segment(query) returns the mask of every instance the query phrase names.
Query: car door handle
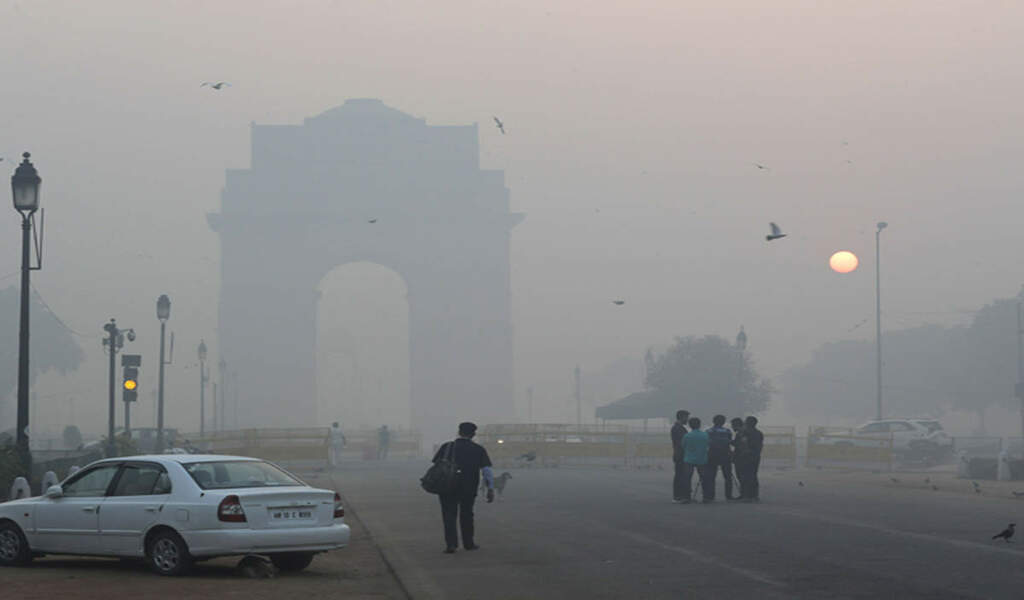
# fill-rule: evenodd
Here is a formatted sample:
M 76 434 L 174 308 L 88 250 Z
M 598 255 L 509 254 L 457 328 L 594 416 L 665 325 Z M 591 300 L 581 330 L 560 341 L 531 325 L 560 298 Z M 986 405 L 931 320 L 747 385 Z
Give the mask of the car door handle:
M 82 508 L 83 511 L 89 512 L 93 512 L 97 510 L 97 506 L 87 506 Z

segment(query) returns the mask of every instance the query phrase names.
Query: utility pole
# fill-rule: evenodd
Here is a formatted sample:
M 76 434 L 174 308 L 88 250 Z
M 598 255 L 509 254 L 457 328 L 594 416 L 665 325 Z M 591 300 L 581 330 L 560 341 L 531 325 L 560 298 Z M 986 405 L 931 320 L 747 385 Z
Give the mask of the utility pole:
M 165 447 L 164 426 L 164 368 L 167 363 L 165 359 L 165 343 L 166 323 L 169 318 L 171 303 L 167 294 L 162 294 L 157 301 L 157 316 L 160 323 L 160 339 L 158 387 L 157 426 L 156 453 L 163 453 Z M 172 333 L 171 352 L 173 358 L 173 335 Z
M 218 374 L 220 385 L 220 396 L 216 403 L 215 413 L 219 413 L 217 419 L 218 426 L 215 429 L 219 431 L 225 428 L 224 416 L 225 414 L 225 402 L 227 398 L 226 374 L 227 366 L 226 360 L 221 358 L 218 363 L 219 370 Z
M 527 388 L 528 411 L 528 415 L 527 423 L 533 423 L 533 401 L 534 389 L 532 385 Z
M 1022 303 L 1018 300 L 1017 307 L 1017 382 L 1015 388 L 1015 395 L 1021 402 L 1022 435 L 1024 432 L 1024 326 L 1022 326 Z
M 218 386 L 217 382 L 212 382 L 212 400 L 213 404 L 212 408 L 213 420 L 213 432 L 219 431 L 218 426 L 218 417 L 217 413 L 218 401 Z
M 581 370 L 578 364 L 574 369 L 575 391 L 577 422 L 577 426 L 578 430 L 582 428 L 582 411 L 581 388 Z
M 876 406 L 876 420 L 880 420 L 883 418 L 882 403 L 882 352 L 881 327 L 881 307 L 880 284 L 880 232 L 889 225 L 885 222 L 880 222 L 877 224 L 876 237 L 876 397 L 877 401 Z

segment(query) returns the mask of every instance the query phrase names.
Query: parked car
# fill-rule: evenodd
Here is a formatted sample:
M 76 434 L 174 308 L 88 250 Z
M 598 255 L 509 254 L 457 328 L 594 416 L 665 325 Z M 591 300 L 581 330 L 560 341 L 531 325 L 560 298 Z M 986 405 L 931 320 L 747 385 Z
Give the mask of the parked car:
M 160 575 L 178 575 L 186 572 L 194 561 L 223 556 L 254 554 L 267 555 L 281 571 L 300 571 L 310 564 L 315 554 L 347 546 L 350 536 L 339 494 L 329 490 L 313 488 L 274 464 L 254 458 L 210 455 L 169 454 L 107 459 L 94 462 L 45 491 L 44 495 L 0 504 L 0 566 L 24 565 L 43 553 L 143 558 Z
M 939 454 L 952 450 L 953 439 L 947 435 L 938 421 L 931 419 L 887 419 L 868 422 L 851 430 L 850 434 L 827 433 L 822 435 L 819 443 L 829 443 L 835 445 L 858 445 L 859 440 L 867 443 L 875 439 L 891 439 L 894 452 L 904 453 Z

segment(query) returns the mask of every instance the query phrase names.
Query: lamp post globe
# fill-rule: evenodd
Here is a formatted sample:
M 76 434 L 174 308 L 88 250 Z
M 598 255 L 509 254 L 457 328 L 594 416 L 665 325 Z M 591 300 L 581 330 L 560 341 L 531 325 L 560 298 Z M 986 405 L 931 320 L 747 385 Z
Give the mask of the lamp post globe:
M 157 299 L 157 318 L 161 321 L 169 320 L 171 303 L 169 298 L 165 293 Z
M 202 339 L 198 348 L 198 357 L 201 362 L 205 362 L 207 358 L 208 354 L 207 346 L 205 345 L 205 341 Z
M 34 213 L 39 207 L 39 191 L 41 180 L 34 166 L 30 161 L 30 153 L 26 152 L 23 155 L 23 161 L 19 165 L 11 179 L 13 202 L 14 208 L 24 215 Z
M 741 324 L 741 328 L 736 338 L 736 344 L 737 348 L 741 351 L 745 351 L 747 344 L 747 336 L 742 325 Z

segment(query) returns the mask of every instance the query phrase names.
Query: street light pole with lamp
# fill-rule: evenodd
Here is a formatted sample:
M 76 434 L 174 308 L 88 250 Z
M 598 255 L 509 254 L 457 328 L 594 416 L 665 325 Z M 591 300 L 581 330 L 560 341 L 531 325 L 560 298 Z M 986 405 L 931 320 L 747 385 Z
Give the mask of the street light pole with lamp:
M 165 447 L 164 426 L 164 366 L 171 363 L 165 359 L 165 343 L 166 323 L 170 316 L 171 301 L 167 295 L 163 294 L 157 299 L 157 317 L 160 322 L 160 340 L 158 388 L 157 409 L 157 432 L 156 449 L 157 453 L 162 453 Z M 173 361 L 173 334 L 172 332 L 170 355 Z
M 208 351 L 204 340 L 201 340 L 198 350 L 198 354 L 200 370 L 200 436 L 205 435 L 205 389 L 207 382 L 207 376 L 205 363 L 208 355 Z
M 109 366 L 108 376 L 109 380 L 108 417 L 107 457 L 114 457 L 117 453 L 115 437 L 115 386 L 116 356 L 123 346 L 126 336 L 130 342 L 135 340 L 135 333 L 133 329 L 124 330 L 117 327 L 115 319 L 111 318 L 110 322 L 104 325 L 103 329 L 108 333 L 108 337 L 103 339 L 102 344 L 108 348 L 109 356 Z
M 883 399 L 882 384 L 882 351 L 881 328 L 880 272 L 880 233 L 888 226 L 887 222 L 877 222 L 876 239 L 876 402 L 876 420 L 881 420 L 883 417 L 882 403 Z
M 41 179 L 30 160 L 30 153 L 24 152 L 22 163 L 18 166 L 11 178 L 13 205 L 22 217 L 22 250 L 20 306 L 19 351 L 17 405 L 16 445 L 20 461 L 26 473 L 30 473 L 31 465 L 31 457 L 28 434 L 29 420 L 29 382 L 30 378 L 29 361 L 29 305 L 30 271 L 41 269 L 42 217 L 38 237 L 34 236 L 35 226 L 34 214 L 39 208 L 39 191 Z M 35 245 L 37 264 L 33 266 L 30 259 L 33 239 L 35 239 Z

